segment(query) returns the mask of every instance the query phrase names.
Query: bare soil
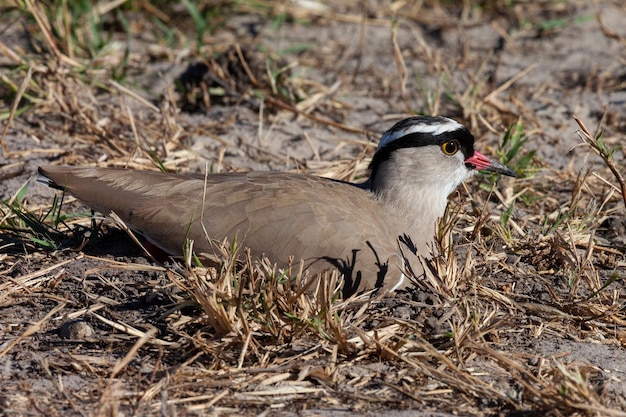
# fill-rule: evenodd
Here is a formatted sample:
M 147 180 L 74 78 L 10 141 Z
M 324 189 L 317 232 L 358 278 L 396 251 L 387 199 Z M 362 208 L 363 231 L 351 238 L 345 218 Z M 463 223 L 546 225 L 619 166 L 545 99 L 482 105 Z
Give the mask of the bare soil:
M 21 205 L 34 213 L 45 213 L 59 193 L 33 182 L 37 166 L 60 163 L 155 169 L 151 151 L 172 171 L 295 170 L 346 179 L 363 177 L 378 136 L 398 119 L 412 113 L 446 115 L 470 126 L 480 152 L 495 156 L 507 127 L 518 121 L 528 139 L 512 166 L 526 153 L 536 151 L 530 166 L 516 179 L 500 178 L 493 188 L 488 177 L 476 176 L 450 197 L 455 251 L 438 266 L 438 285 L 421 283 L 406 293 L 335 307 L 341 330 L 326 336 L 311 323 L 290 324 L 273 334 L 250 318 L 254 332 L 222 333 L 173 278 L 186 276 L 179 266 L 154 261 L 109 220 L 96 233 L 88 217 L 67 217 L 68 228 L 55 239 L 56 249 L 42 247 L 7 222 L 16 215 L 3 205 L 0 239 L 0 415 L 286 415 L 329 416 L 378 415 L 399 416 L 496 415 L 626 415 L 626 213 L 618 182 L 599 156 L 581 142 L 575 115 L 593 132 L 599 128 L 621 174 L 626 173 L 626 8 L 622 1 L 571 2 L 492 3 L 462 7 L 448 2 L 390 6 L 385 2 L 341 2 L 312 10 L 299 3 L 277 2 L 269 15 L 243 8 L 207 34 L 199 51 L 188 34 L 189 48 L 173 47 L 155 35 L 149 10 L 125 10 L 131 36 L 111 25 L 111 49 L 101 56 L 102 68 L 73 79 L 68 71 L 74 67 L 47 49 L 35 20 L 21 21 L 11 7 L 0 19 L 0 75 L 19 87 L 31 62 L 34 81 L 44 90 L 9 123 L 0 160 L 0 200 L 8 202 L 28 183 Z M 88 216 L 90 210 L 66 195 L 62 212 Z M 140 99 L 111 83 L 111 68 L 126 67 L 122 85 Z M 172 26 L 191 35 L 193 24 L 182 12 Z M 0 89 L 8 117 L 12 94 L 5 81 Z M 396 7 L 397 24 L 392 24 L 392 8 Z M 500 222 L 510 206 L 510 220 Z

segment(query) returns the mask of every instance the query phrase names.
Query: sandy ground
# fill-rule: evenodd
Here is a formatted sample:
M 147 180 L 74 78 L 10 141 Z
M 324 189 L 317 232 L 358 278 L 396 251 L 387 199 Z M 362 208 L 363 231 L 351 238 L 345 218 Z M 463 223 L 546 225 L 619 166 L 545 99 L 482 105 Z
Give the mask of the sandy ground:
M 471 254 L 475 262 L 466 284 L 468 298 L 474 296 L 472 286 L 504 293 L 509 301 L 494 302 L 487 325 L 474 335 L 471 343 L 489 345 L 491 354 L 471 354 L 458 366 L 509 398 L 490 398 L 486 387 L 471 396 L 433 373 L 405 372 L 403 359 L 376 354 L 344 356 L 329 382 L 313 374 L 297 377 L 338 355 L 322 342 L 313 360 L 302 352 L 302 363 L 284 369 L 284 380 L 305 382 L 297 393 L 261 394 L 277 387 L 239 369 L 228 357 L 190 343 L 189 334 L 177 334 L 162 314 L 181 297 L 162 267 L 147 259 L 124 233 L 107 226 L 107 233 L 82 247 L 80 236 L 58 243 L 61 249 L 50 251 L 0 232 L 2 298 L 0 312 L 0 405 L 2 415 L 292 415 L 419 415 L 566 415 L 573 410 L 581 415 L 620 415 L 626 405 L 625 257 L 625 209 L 617 193 L 610 194 L 612 178 L 601 159 L 580 144 L 575 115 L 593 131 L 603 119 L 604 141 L 615 149 L 616 166 L 625 173 L 626 92 L 625 7 L 619 1 L 567 2 L 556 4 L 519 4 L 504 12 L 471 7 L 464 16 L 441 7 L 407 8 L 397 27 L 397 45 L 402 54 L 407 76 L 403 95 L 392 43 L 388 9 L 368 1 L 365 17 L 360 8 L 343 2 L 319 12 L 292 7 L 282 24 L 249 13 L 236 15 L 210 37 L 216 51 L 238 43 L 248 51 L 273 51 L 271 65 L 289 65 L 288 93 L 310 99 L 299 103 L 299 115 L 268 101 L 263 106 L 255 95 L 245 92 L 244 75 L 230 75 L 241 83 L 225 86 L 226 96 L 213 98 L 210 106 L 186 100 L 172 87 L 199 58 L 188 50 L 169 51 L 147 31 L 133 33 L 126 86 L 162 110 L 158 113 L 112 86 L 74 92 L 78 111 L 53 105 L 15 117 L 4 140 L 8 152 L 2 154 L 0 194 L 6 202 L 29 180 L 26 201 L 31 208 L 47 205 L 57 193 L 31 181 L 39 165 L 61 163 L 148 168 L 151 164 L 141 146 L 157 149 L 169 169 L 189 171 L 215 170 L 297 170 L 328 175 L 363 175 L 378 135 L 408 111 L 451 116 L 471 127 L 481 151 L 494 156 L 506 127 L 519 119 L 528 138 L 523 152 L 536 151 L 534 175 L 498 181 L 499 202 L 480 189 L 481 178 L 472 179 L 451 199 L 469 213 L 486 206 L 496 225 L 507 206 L 500 203 L 525 190 L 530 198 L 516 204 L 511 216 L 518 226 L 513 247 L 492 236 L 472 237 L 472 213 L 458 222 L 454 232 L 459 265 Z M 560 405 L 531 399 L 539 396 L 519 381 L 526 374 L 493 359 L 495 351 L 516 357 L 545 382 L 530 381 L 538 391 L 572 386 L 550 373 L 561 367 L 581 377 L 589 399 L 578 391 Z M 98 312 L 112 321 L 156 327 L 164 344 L 146 352 L 146 363 L 136 358 L 129 369 L 109 379 L 113 365 L 127 354 L 137 338 L 82 311 L 98 305 Z M 382 316 L 419 321 L 422 331 L 433 309 L 412 306 L 418 295 L 408 294 L 372 306 L 373 329 Z M 572 199 L 579 173 L 589 171 L 579 209 L 603 217 L 585 218 L 581 213 L 557 236 L 540 237 L 547 218 L 553 220 Z M 7 19 L 0 40 L 12 48 L 28 50 L 22 25 Z M 601 283 L 604 311 L 585 310 L 577 304 L 593 297 L 592 274 Z M 601 248 L 592 253 L 576 288 L 571 285 L 577 267 L 569 261 L 584 259 L 590 238 Z M 585 233 L 572 253 L 555 248 L 561 238 L 568 241 L 584 226 Z M 63 337 L 73 317 L 87 321 L 88 333 Z M 267 60 L 257 52 L 247 54 L 253 72 L 263 74 Z M 442 398 L 407 394 L 407 389 L 441 391 Z M 0 69 L 10 79 L 11 57 L 5 53 Z M 618 37 L 610 38 L 601 29 L 596 13 Z M 128 113 L 145 129 L 133 135 Z M 88 211 L 78 203 L 69 203 L 66 212 Z M 368 379 L 355 391 L 349 380 Z M 251 368 L 263 368 L 263 361 L 250 359 Z M 221 340 L 214 349 L 234 348 Z M 122 52 L 113 50 L 110 59 L 118 59 Z M 113 262 L 134 265 L 124 269 Z M 298 351 L 294 340 L 288 350 Z

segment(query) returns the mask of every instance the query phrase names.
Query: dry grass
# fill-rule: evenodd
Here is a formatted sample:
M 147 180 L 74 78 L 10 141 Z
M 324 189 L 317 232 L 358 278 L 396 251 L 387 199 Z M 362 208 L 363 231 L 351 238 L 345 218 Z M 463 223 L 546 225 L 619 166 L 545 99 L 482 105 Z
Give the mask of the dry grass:
M 0 208 L 2 235 L 0 258 L 0 303 L 4 315 L 0 359 L 7 370 L 0 402 L 14 413 L 97 415 L 138 414 L 259 414 L 270 410 L 300 412 L 311 409 L 350 410 L 356 414 L 393 409 L 432 409 L 464 415 L 625 415 L 626 404 L 617 387 L 625 378 L 591 363 L 546 353 L 536 346 L 546 340 L 589 341 L 618 349 L 626 347 L 625 246 L 601 229 L 608 219 L 623 216 L 624 179 L 619 175 L 624 156 L 603 143 L 578 119 L 583 141 L 599 153 L 607 165 L 596 170 L 539 171 L 542 164 L 536 157 L 517 181 L 497 183 L 483 176 L 481 190 L 455 195 L 439 230 L 440 256 L 424 262 L 428 275 L 413 290 L 390 299 L 368 294 L 342 301 L 336 274 L 313 280 L 300 270 L 278 271 L 267 259 L 252 259 L 242 248 L 222 246 L 218 268 L 202 268 L 193 257 L 164 265 L 148 264 L 139 252 L 115 260 L 106 252 L 120 243 L 99 240 L 109 227 L 78 216 L 71 200 L 55 204 L 30 202 L 24 189 L 13 193 Z M 203 63 L 211 76 L 191 79 L 183 91 L 170 86 L 158 100 L 138 94 L 139 89 L 113 77 L 121 66 L 129 80 L 136 80 L 149 56 L 103 47 L 97 54 L 86 30 L 72 26 L 69 11 L 54 13 L 40 2 L 24 1 L 10 11 L 24 17 L 33 35 L 30 45 L 2 43 L 2 96 L 9 104 L 0 116 L 6 123 L 1 139 L 5 159 L 15 161 L 1 167 L 3 180 L 23 174 L 27 160 L 173 170 L 181 170 L 200 158 L 187 139 L 202 135 L 221 140 L 221 152 L 210 158 L 215 169 L 234 169 L 223 161 L 225 150 L 238 148 L 219 135 L 236 126 L 237 117 L 193 123 L 179 111 L 206 111 L 217 103 L 253 109 L 262 123 L 289 116 L 344 134 L 366 131 L 342 120 L 348 108 L 337 96 L 338 85 L 326 86 L 294 71 L 295 62 L 218 32 L 204 35 L 204 41 L 230 39 Z M 466 83 L 459 87 L 453 74 L 469 62 L 447 62 L 422 38 L 415 48 L 429 59 L 429 76 L 438 81 L 421 103 L 428 112 L 462 114 L 476 132 L 502 132 L 502 127 L 522 119 L 528 136 L 541 126 L 523 102 L 512 100 L 515 82 L 533 71 L 529 66 L 495 88 L 487 82 L 488 61 L 464 73 Z M 241 9 L 273 20 L 282 14 L 309 22 L 320 20 L 387 26 L 400 85 L 405 86 L 407 69 L 394 27 L 387 18 L 367 18 L 361 9 L 343 13 L 295 8 L 290 2 L 273 6 L 261 2 L 264 11 Z M 336 149 L 355 149 L 356 159 L 298 161 L 310 171 L 337 178 L 363 177 L 372 148 L 362 135 L 337 142 Z M 433 22 L 447 21 L 441 3 L 394 9 L 395 17 Z M 159 59 L 174 60 L 181 46 L 194 37 L 173 30 L 174 45 L 157 45 Z M 135 3 L 133 11 L 149 18 L 159 14 L 146 2 Z M 10 132 L 30 137 L 26 147 L 6 140 Z M 503 9 L 514 22 L 522 21 L 527 9 Z M 289 160 L 260 146 L 255 151 L 270 159 Z M 404 87 L 396 97 L 408 106 L 410 92 Z M 68 339 L 55 333 L 59 328 L 68 328 Z M 521 149 L 510 162 L 515 166 L 524 153 Z M 45 242 L 64 250 L 43 250 Z M 504 6 L 496 2 L 484 6 L 501 10 Z M 38 146 L 50 134 L 59 138 Z M 200 59 L 205 45 L 195 44 Z M 94 242 L 105 247 L 94 255 Z

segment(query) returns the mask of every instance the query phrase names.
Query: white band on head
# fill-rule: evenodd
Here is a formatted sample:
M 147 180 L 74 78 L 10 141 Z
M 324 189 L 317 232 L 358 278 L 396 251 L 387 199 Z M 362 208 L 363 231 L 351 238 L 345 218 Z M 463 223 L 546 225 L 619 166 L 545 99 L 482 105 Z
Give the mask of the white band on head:
M 410 122 L 405 124 L 404 123 L 398 128 L 395 126 L 388 130 L 382 137 L 377 148 L 380 149 L 386 146 L 390 143 L 400 138 L 412 133 L 427 133 L 436 136 L 441 134 L 455 131 L 463 129 L 465 127 L 454 120 L 445 117 L 427 118 L 416 117 L 416 118 L 407 119 L 405 122 Z

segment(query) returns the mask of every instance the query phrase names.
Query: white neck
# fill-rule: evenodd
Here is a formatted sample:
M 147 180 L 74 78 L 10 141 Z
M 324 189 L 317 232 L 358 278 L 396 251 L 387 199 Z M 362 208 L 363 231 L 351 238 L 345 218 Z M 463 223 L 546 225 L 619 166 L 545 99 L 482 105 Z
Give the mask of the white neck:
M 447 198 L 456 188 L 463 181 L 472 175 L 473 170 L 468 170 L 463 164 L 451 159 L 449 166 L 434 166 L 428 161 L 442 161 L 431 157 L 437 152 L 441 152 L 435 146 L 430 149 L 424 148 L 419 149 L 419 160 L 417 164 L 415 150 L 406 149 L 397 150 L 389 160 L 384 162 L 378 167 L 374 179 L 369 185 L 380 201 L 385 205 L 390 216 L 394 217 L 399 228 L 399 233 L 406 233 L 418 247 L 418 252 L 427 253 L 433 248 L 428 247 L 434 241 L 436 221 L 444 215 L 447 203 Z
M 441 188 L 431 187 L 423 187 L 417 188 L 408 184 L 396 182 L 392 184 L 386 184 L 376 192 L 378 198 L 387 208 L 389 215 L 395 217 L 400 228 L 399 233 L 405 233 L 412 238 L 414 242 L 432 243 L 435 233 L 435 226 L 438 219 L 443 216 L 447 203 L 447 193 L 442 193 Z M 425 249 L 418 246 L 418 250 Z

